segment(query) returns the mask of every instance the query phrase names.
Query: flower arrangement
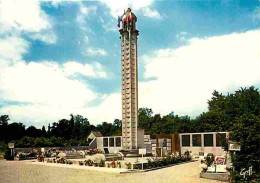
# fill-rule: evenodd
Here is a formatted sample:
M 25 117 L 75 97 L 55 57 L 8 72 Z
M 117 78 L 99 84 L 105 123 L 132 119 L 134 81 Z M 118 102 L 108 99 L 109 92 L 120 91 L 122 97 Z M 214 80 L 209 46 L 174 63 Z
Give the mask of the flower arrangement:
M 192 158 L 188 155 L 190 154 L 186 154 L 182 156 L 169 155 L 161 159 L 148 158 L 147 160 L 148 160 L 146 167 L 149 169 L 159 167 L 170 165 L 172 164 L 176 164 L 182 162 L 190 161 L 191 159 Z
M 105 161 L 103 160 L 101 160 L 99 164 L 99 167 L 104 167 L 105 165 Z
M 39 155 L 38 158 L 39 163 L 40 162 L 44 162 L 44 156 L 43 155 Z
M 92 160 L 88 159 L 89 160 L 85 160 L 85 165 L 88 166 L 93 166 L 93 162 L 94 163 Z
M 111 164 L 110 164 L 112 168 L 116 168 L 116 162 L 114 161 L 113 160 Z
M 58 163 L 64 164 L 68 161 L 63 157 L 56 160 L 57 164 Z
M 120 163 L 117 159 L 116 164 L 117 169 L 118 168 L 121 168 L 121 161 Z
M 215 157 L 214 159 L 214 155 L 209 156 L 209 154 L 206 158 L 205 162 L 208 167 L 212 165 L 214 161 Z
M 91 149 L 88 151 L 87 152 L 88 155 L 92 155 L 100 153 L 103 153 L 102 150 L 96 149 Z

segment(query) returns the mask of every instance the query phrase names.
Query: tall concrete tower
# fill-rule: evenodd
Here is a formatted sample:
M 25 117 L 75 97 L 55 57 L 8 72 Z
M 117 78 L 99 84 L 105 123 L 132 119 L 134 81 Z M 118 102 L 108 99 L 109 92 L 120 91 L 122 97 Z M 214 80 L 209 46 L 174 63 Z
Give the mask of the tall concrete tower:
M 136 28 L 136 24 L 137 18 L 134 13 L 132 13 L 130 7 L 119 19 L 119 28 L 122 20 L 122 29 L 120 29 L 121 49 L 122 86 L 122 141 L 124 149 L 138 149 L 138 129 L 137 131 L 138 123 L 138 74 L 137 65 L 138 67 L 137 60 L 137 36 L 139 35 L 139 31 Z

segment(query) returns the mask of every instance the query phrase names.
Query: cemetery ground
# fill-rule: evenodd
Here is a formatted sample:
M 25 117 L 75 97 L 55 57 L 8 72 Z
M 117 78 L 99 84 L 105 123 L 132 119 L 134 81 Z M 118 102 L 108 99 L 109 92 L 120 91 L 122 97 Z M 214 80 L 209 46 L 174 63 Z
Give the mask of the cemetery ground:
M 73 168 L 68 165 L 52 166 L 48 165 L 44 165 L 27 161 L 12 161 L 0 160 L 0 183 L 32 183 L 36 182 L 47 183 L 67 183 L 71 182 L 75 183 L 77 182 L 110 183 L 144 183 L 142 182 L 149 183 L 191 183 L 197 183 L 201 182 L 210 183 L 216 183 L 221 181 L 210 180 L 199 178 L 199 174 L 200 170 L 198 161 L 187 163 L 157 170 L 146 172 L 134 173 L 120 174 L 117 172 L 107 172 L 97 171 L 89 169 L 88 170 L 84 167 Z

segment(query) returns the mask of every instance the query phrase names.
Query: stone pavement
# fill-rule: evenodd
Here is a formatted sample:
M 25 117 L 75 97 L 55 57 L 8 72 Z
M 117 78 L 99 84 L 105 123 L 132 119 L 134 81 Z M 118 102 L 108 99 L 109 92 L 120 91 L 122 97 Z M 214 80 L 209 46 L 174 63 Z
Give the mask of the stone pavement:
M 69 182 L 78 183 L 84 182 L 93 183 L 159 183 L 200 183 L 198 182 L 207 183 L 216 183 L 220 181 L 218 181 L 203 179 L 199 178 L 199 172 L 200 170 L 198 162 L 193 162 L 179 165 L 171 167 L 148 172 L 137 173 L 127 174 L 120 174 L 112 172 L 107 172 L 93 171 L 83 168 L 75 168 L 69 167 L 72 165 L 63 165 L 58 167 L 53 165 L 51 166 L 38 165 L 38 163 L 34 163 L 22 161 L 10 161 L 0 160 L 0 183 L 39 183 L 37 182 L 46 183 L 71 183 Z

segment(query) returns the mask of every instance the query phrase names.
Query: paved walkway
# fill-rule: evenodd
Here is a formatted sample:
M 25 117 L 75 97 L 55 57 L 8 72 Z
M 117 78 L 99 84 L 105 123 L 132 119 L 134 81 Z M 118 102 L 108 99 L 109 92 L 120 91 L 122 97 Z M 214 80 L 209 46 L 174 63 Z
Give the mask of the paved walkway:
M 37 182 L 46 183 L 80 183 L 85 182 L 92 183 L 200 183 L 198 182 L 207 183 L 216 183 L 220 181 L 207 180 L 199 178 L 199 170 L 200 170 L 198 162 L 193 162 L 162 169 L 148 172 L 137 173 L 127 174 L 120 174 L 111 172 L 90 171 L 92 170 L 73 168 L 69 168 L 70 165 L 56 166 L 49 166 L 39 165 L 36 163 L 32 163 L 20 161 L 18 162 L 16 161 L 8 162 L 4 160 L 0 160 L 0 183 L 39 183 Z

